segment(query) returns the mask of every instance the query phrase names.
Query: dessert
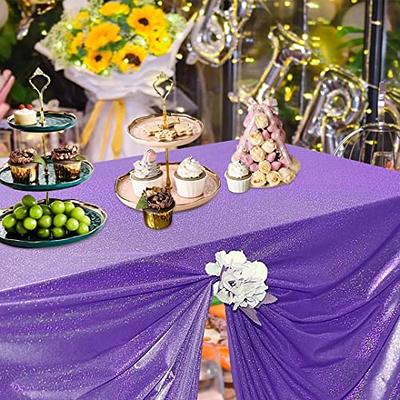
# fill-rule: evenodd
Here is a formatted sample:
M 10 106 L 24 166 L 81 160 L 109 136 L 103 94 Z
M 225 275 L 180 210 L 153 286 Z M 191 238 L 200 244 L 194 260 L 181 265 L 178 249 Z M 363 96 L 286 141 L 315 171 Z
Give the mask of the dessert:
M 204 169 L 199 162 L 190 156 L 182 161 L 179 165 L 174 175 L 174 179 L 176 187 L 177 193 L 179 196 L 187 198 L 193 198 L 201 196 L 203 194 L 207 177 Z
M 78 146 L 74 145 L 65 145 L 65 146 L 53 149 L 51 156 L 53 163 L 57 180 L 64 181 L 71 181 L 79 178 L 80 174 L 82 159 L 83 159 L 79 154 L 79 150 Z
M 261 103 L 252 105 L 246 118 L 244 124 L 245 130 L 232 157 L 232 162 L 228 168 L 234 168 L 232 163 L 241 161 L 243 165 L 240 168 L 247 167 L 250 173 L 250 185 L 257 188 L 268 187 L 272 188 L 279 185 L 291 183 L 295 178 L 299 170 L 299 164 L 288 152 L 285 142 L 286 135 L 276 110 L 269 99 Z M 227 178 L 228 187 L 231 180 Z M 239 164 L 235 164 L 237 169 L 239 170 Z M 230 173 L 227 171 L 226 176 Z
M 17 125 L 27 126 L 30 125 L 35 125 L 37 122 L 37 114 L 35 110 L 34 111 L 32 105 L 28 105 L 26 108 L 25 105 L 21 105 L 20 104 L 19 109 L 15 110 L 13 114 L 14 118 L 14 123 Z
M 167 118 L 167 126 L 163 127 L 162 123 L 158 122 L 150 123 L 144 128 L 144 132 L 149 136 L 155 137 L 158 141 L 163 142 L 170 142 L 179 138 L 193 134 L 193 130 L 190 124 L 186 122 L 181 122 L 178 117 L 171 116 Z
M 157 230 L 167 228 L 172 222 L 173 210 L 175 203 L 170 191 L 167 188 L 153 187 L 145 189 L 136 207 L 139 210 L 143 210 L 144 220 L 146 226 L 152 229 L 156 229 Z
M 234 193 L 243 193 L 250 189 L 250 185 L 251 177 L 251 173 L 248 167 L 242 162 L 239 160 L 229 163 L 228 169 L 225 173 L 225 177 L 227 181 L 228 187 L 229 190 Z
M 14 182 L 27 184 L 36 182 L 38 178 L 38 159 L 38 155 L 35 149 L 31 148 L 23 150 L 15 150 L 10 153 L 10 157 L 8 163 L 10 167 L 12 177 Z
M 130 177 L 134 193 L 136 196 L 140 197 L 145 189 L 149 187 L 161 187 L 163 182 L 163 173 L 160 167 L 156 162 L 156 153 L 152 150 L 148 150 L 144 155 L 142 159 L 135 162 L 134 165 L 134 170 L 130 172 Z

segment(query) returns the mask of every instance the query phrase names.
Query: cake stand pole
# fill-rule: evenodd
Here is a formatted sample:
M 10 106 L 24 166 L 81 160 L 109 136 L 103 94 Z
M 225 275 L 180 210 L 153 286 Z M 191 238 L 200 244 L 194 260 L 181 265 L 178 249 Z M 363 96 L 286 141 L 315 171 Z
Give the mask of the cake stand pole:
M 170 169 L 169 154 L 169 150 L 167 147 L 165 150 L 165 154 L 166 172 L 166 188 L 169 190 L 173 189 L 172 188 L 170 176 Z

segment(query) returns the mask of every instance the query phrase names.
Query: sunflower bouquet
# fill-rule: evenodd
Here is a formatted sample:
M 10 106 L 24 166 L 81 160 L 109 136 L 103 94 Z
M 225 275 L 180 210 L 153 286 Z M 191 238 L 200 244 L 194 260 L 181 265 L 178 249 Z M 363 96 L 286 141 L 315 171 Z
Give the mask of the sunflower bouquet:
M 66 67 L 70 66 L 86 69 L 95 74 L 106 75 L 113 71 L 125 74 L 133 73 L 139 70 L 147 57 L 152 56 L 158 57 L 167 54 L 178 34 L 186 28 L 186 20 L 180 15 L 173 13 L 167 13 L 152 0 L 124 0 L 107 2 L 96 0 L 92 0 L 73 17 L 65 13 L 59 23 L 54 26 L 42 43 L 51 54 L 51 58 L 59 65 Z
M 86 111 L 86 124 L 81 135 L 81 147 L 92 161 L 98 161 L 141 154 L 144 147 L 133 142 L 126 133 L 128 124 L 135 118 L 154 113 L 154 107 L 159 106 L 160 101 L 153 88 L 154 79 L 162 72 L 170 78 L 174 75 L 178 51 L 193 25 L 193 17 L 188 21 L 177 14 L 165 11 L 157 4 L 163 4 L 158 0 L 121 0 L 117 1 L 85 0 L 63 0 L 64 13 L 62 18 L 50 31 L 46 38 L 36 44 L 35 49 L 53 61 L 56 70 L 63 70 L 66 78 L 85 89 L 88 99 Z

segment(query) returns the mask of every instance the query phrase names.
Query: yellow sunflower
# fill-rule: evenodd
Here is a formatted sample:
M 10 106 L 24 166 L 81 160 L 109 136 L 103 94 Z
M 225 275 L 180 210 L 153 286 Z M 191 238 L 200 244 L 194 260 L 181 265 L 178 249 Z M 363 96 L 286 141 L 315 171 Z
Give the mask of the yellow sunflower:
M 89 32 L 85 41 L 85 45 L 88 49 L 93 50 L 97 50 L 111 43 L 119 41 L 121 39 L 120 32 L 120 27 L 117 25 L 110 22 L 105 22 L 93 27 L 91 31 Z
M 113 55 L 113 63 L 118 66 L 119 70 L 124 73 L 128 73 L 137 70 L 139 70 L 144 60 L 147 56 L 147 51 L 143 48 L 139 46 L 132 44 L 127 44 Z
M 89 21 L 90 15 L 88 11 L 84 10 L 82 10 L 74 17 L 71 23 L 73 28 L 73 29 L 80 30 L 83 28 L 85 24 Z
M 83 61 L 89 70 L 97 74 L 99 74 L 109 67 L 112 57 L 112 51 L 96 51 L 92 50 L 88 52 Z
M 101 7 L 99 11 L 103 16 L 110 17 L 118 15 L 125 15 L 129 14 L 130 10 L 129 6 L 118 1 L 111 1 L 106 3 Z
M 170 35 L 169 35 L 167 31 L 155 31 L 149 35 L 147 41 L 150 53 L 155 54 L 153 55 L 160 56 L 166 54 L 170 48 L 170 47 L 172 43 L 172 39 Z
M 82 32 L 79 32 L 72 40 L 69 46 L 69 50 L 72 55 L 76 55 L 78 53 L 79 47 L 81 47 L 83 45 L 84 41 L 84 36 Z
M 167 26 L 167 20 L 164 12 L 160 9 L 151 5 L 146 5 L 140 8 L 135 8 L 130 14 L 127 19 L 128 25 L 135 29 L 137 33 L 146 36 L 153 32 L 157 30 L 164 30 Z

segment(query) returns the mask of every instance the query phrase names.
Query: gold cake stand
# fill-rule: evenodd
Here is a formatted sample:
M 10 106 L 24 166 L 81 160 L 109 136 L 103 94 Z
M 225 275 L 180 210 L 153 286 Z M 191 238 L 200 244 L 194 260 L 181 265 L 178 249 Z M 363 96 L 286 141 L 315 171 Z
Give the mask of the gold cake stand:
M 183 211 L 192 209 L 200 206 L 208 202 L 218 194 L 221 184 L 220 177 L 214 172 L 205 167 L 205 171 L 207 175 L 205 190 L 203 194 L 196 198 L 183 198 L 177 195 L 172 181 L 171 176 L 178 167 L 177 163 L 170 164 L 169 151 L 178 147 L 190 144 L 199 138 L 204 131 L 204 124 L 199 120 L 186 114 L 168 113 L 166 106 L 166 100 L 172 89 L 174 84 L 172 79 L 168 78 L 165 74 L 160 74 L 153 84 L 153 88 L 160 97 L 162 102 L 162 115 L 150 115 L 133 120 L 128 127 L 128 134 L 136 143 L 147 146 L 151 148 L 164 149 L 165 153 L 165 163 L 161 167 L 166 176 L 164 184 L 170 190 L 175 200 L 176 206 L 175 211 Z M 180 123 L 185 123 L 190 127 L 191 133 L 177 137 L 170 141 L 163 141 L 159 140 L 154 136 L 149 136 L 145 129 L 151 126 L 158 125 L 164 129 L 168 129 L 168 118 L 178 118 Z M 115 185 L 115 192 L 120 201 L 129 207 L 135 208 L 139 199 L 133 193 L 129 176 L 129 172 L 117 178 Z M 165 88 L 161 89 L 162 84 L 166 84 Z

